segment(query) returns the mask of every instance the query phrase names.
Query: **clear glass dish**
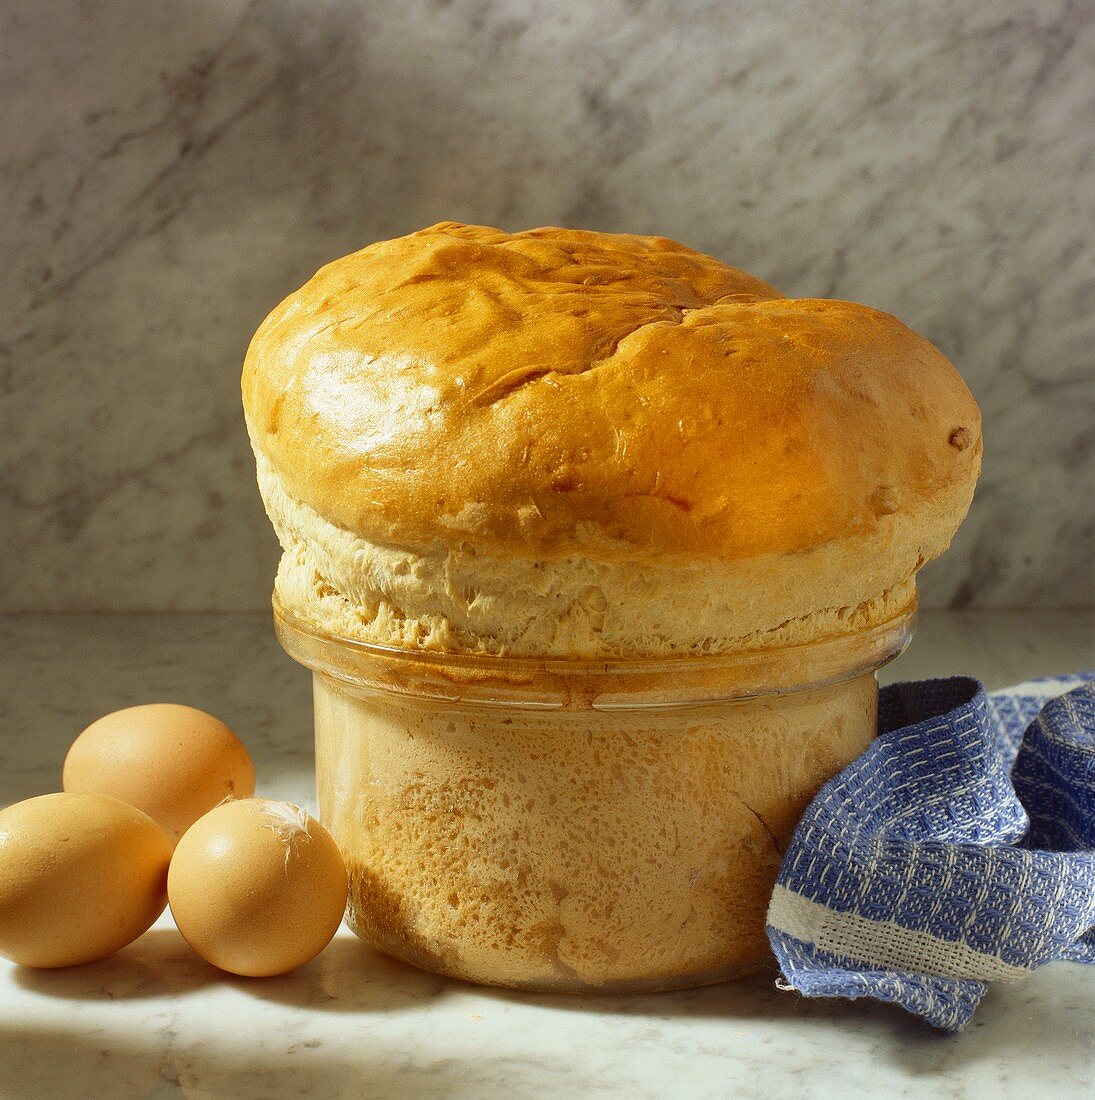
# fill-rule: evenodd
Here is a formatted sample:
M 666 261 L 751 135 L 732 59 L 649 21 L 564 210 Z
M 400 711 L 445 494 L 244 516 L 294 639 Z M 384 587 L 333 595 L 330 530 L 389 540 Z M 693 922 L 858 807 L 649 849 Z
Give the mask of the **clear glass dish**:
M 645 991 L 714 983 L 748 972 L 767 956 L 764 912 L 784 848 L 802 811 L 822 784 L 860 753 L 876 734 L 877 669 L 904 649 L 912 633 L 916 608 L 869 630 L 804 645 L 723 655 L 635 661 L 516 658 L 387 648 L 323 634 L 274 602 L 276 633 L 287 652 L 313 672 L 319 812 L 347 858 L 351 887 L 347 918 L 354 931 L 378 949 L 428 970 L 480 983 L 549 991 Z

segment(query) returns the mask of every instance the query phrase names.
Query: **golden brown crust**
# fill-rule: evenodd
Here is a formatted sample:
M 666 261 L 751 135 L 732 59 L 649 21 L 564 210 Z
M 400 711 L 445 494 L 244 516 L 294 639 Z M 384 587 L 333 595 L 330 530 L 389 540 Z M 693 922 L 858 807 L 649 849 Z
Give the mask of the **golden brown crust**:
M 444 223 L 403 238 L 376 244 L 328 265 L 269 315 L 250 344 L 242 384 L 252 441 L 277 471 L 286 490 L 338 527 L 379 542 L 481 546 L 497 557 L 688 561 L 794 553 L 837 540 L 887 530 L 885 516 L 918 514 L 953 531 L 965 512 L 979 468 L 981 433 L 977 405 L 954 368 L 936 348 L 884 313 L 852 302 L 785 298 L 762 281 L 666 239 L 547 228 L 510 235 L 495 229 Z M 933 515 L 934 498 L 949 515 Z

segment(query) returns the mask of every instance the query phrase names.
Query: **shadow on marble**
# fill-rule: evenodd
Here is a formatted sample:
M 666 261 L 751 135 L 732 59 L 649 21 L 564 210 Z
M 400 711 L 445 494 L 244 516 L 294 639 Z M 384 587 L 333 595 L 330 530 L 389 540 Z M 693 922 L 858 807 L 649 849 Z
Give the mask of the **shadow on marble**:
M 414 968 L 381 954 L 344 929 L 322 954 L 310 963 L 287 975 L 263 979 L 228 979 L 249 996 L 292 1008 L 347 1014 L 387 1012 L 413 1007 L 424 1007 L 451 993 L 466 990 L 467 986 Z
M 1039 1056 L 1056 1065 L 1092 1064 L 1095 1059 L 1095 1016 L 1088 968 L 1065 963 L 1045 968 L 1019 983 L 991 987 L 972 1022 L 958 1035 L 938 1031 L 894 1006 L 868 1000 L 809 999 L 775 988 L 777 972 L 773 963 L 765 970 L 738 980 L 701 988 L 640 995 L 587 996 L 535 995 L 500 989 L 479 989 L 484 996 L 545 1009 L 666 1020 L 680 1018 L 764 1021 L 837 1036 L 855 1035 L 871 1040 L 876 1056 L 884 1058 L 912 1079 L 995 1061 L 1015 1052 L 1037 1050 Z M 1054 979 L 1065 970 L 1074 981 L 1074 992 L 1059 993 Z
M 871 1041 L 878 1056 L 914 1078 L 996 1061 L 1017 1049 L 1031 1050 L 1035 1043 L 1040 1056 L 1061 1064 L 1080 1064 L 1092 1058 L 1094 1034 L 1087 969 L 1069 963 L 1045 969 L 1021 983 L 993 986 L 968 1029 L 956 1036 L 938 1031 L 893 1006 L 866 1000 L 809 999 L 777 989 L 775 964 L 739 980 L 700 988 L 633 995 L 535 994 L 493 987 L 475 986 L 427 973 L 376 952 L 345 932 L 318 960 L 287 978 L 246 984 L 248 993 L 291 1006 L 352 1014 L 367 1006 L 375 1012 L 447 998 L 475 997 L 478 1001 L 558 1013 L 587 1013 L 593 1016 L 655 1021 L 686 1020 L 748 1021 L 813 1031 L 816 1037 L 856 1034 Z M 1075 981 L 1075 994 L 1057 992 L 1050 972 L 1063 970 Z M 1031 1033 L 1030 1020 L 1038 1018 L 1038 1036 Z
M 94 1001 L 117 1001 L 164 997 L 183 997 L 207 987 L 218 972 L 194 954 L 175 928 L 155 927 L 128 947 L 105 959 L 79 966 L 43 970 L 17 966 L 11 969 L 12 979 L 20 988 L 43 996 L 71 1000 Z
M 353 1097 L 357 1100 L 441 1097 L 480 1099 L 487 1095 L 504 1095 L 496 1083 L 520 1068 L 504 1058 L 467 1061 L 451 1058 L 413 1065 L 399 1059 L 400 1051 L 373 1052 L 338 1043 L 333 1050 L 321 1039 L 305 1039 L 296 1044 L 268 1046 L 256 1038 L 187 1043 L 166 1027 L 109 1036 L 81 1034 L 73 1030 L 0 1026 L 0 1049 L 13 1052 L 0 1060 L 0 1095 L 28 1100 L 54 1100 L 70 1096 L 156 1098 L 182 1095 L 207 1100 L 230 1097 L 234 1100 L 266 1100 L 301 1097 Z
M 786 1018 L 820 1013 L 827 1018 L 855 1016 L 858 1010 L 848 1003 L 839 1001 L 809 1001 L 799 996 L 779 991 L 774 984 L 778 974 L 773 962 L 758 972 L 735 980 L 696 988 L 639 994 L 537 994 L 499 988 L 481 987 L 477 991 L 486 997 L 513 1003 L 561 1011 L 584 1012 L 597 1015 L 644 1016 L 664 1020 L 680 1017 L 735 1019 Z
M 993 989 L 968 1031 L 954 1036 L 936 1032 L 891 1007 L 867 1002 L 811 1001 L 774 989 L 772 970 L 718 986 L 638 996 L 545 996 L 468 985 L 429 974 L 378 954 L 344 930 L 315 961 L 282 978 L 251 981 L 222 975 L 190 954 L 173 928 L 158 927 L 124 952 L 101 964 L 52 972 L 12 971 L 18 985 L 39 995 L 113 1004 L 74 1004 L 71 1010 L 0 1022 L 0 1095 L 31 1098 L 82 1095 L 285 1097 L 308 1096 L 412 1097 L 497 1095 L 504 1083 L 541 1081 L 555 1095 L 583 1095 L 594 1079 L 579 1073 L 572 1042 L 589 1042 L 601 1050 L 607 1072 L 624 1073 L 610 1047 L 618 1043 L 654 1042 L 670 1061 L 739 1059 L 745 1050 L 778 1075 L 785 1060 L 808 1063 L 817 1082 L 849 1059 L 918 1090 L 957 1077 L 993 1075 L 1019 1054 L 1047 1068 L 1089 1065 L 1093 1041 L 1089 976 L 1081 967 L 1047 968 L 1021 984 Z
M 316 959 L 285 976 L 252 979 L 226 974 L 195 955 L 174 927 L 156 926 L 128 947 L 104 960 L 80 966 L 48 970 L 19 967 L 10 969 L 14 981 L 20 988 L 42 996 L 67 1000 L 114 1002 L 156 998 L 179 998 L 220 988 L 293 1008 L 356 1014 L 395 1011 L 433 1001 L 457 984 L 411 968 L 377 953 L 354 935 L 343 932 Z
M 275 978 L 249 979 L 225 974 L 196 957 L 173 926 L 168 926 L 163 921 L 125 950 L 97 963 L 57 970 L 11 969 L 13 980 L 20 988 L 47 997 L 94 1002 L 186 997 L 192 993 L 220 989 L 293 1010 L 350 1016 L 391 1013 L 410 1008 L 426 1008 L 447 997 L 559 1013 L 585 1013 L 599 1017 L 784 1022 L 827 1030 L 835 1027 L 873 1033 L 913 1072 L 933 1069 L 942 1059 L 954 1063 L 994 1056 L 1026 1037 L 1025 1025 L 1033 1012 L 1039 1013 L 1039 1048 L 1052 1057 L 1091 1057 L 1094 1030 L 1086 969 L 1065 963 L 1043 969 L 1020 983 L 992 987 L 968 1030 L 958 1036 L 938 1032 L 893 1006 L 868 1001 L 812 1000 L 776 989 L 774 964 L 739 980 L 704 987 L 647 994 L 574 995 L 528 993 L 516 990 L 473 985 L 426 972 L 375 951 L 344 927 L 321 955 L 292 973 Z M 1050 972 L 1073 979 L 1058 992 Z

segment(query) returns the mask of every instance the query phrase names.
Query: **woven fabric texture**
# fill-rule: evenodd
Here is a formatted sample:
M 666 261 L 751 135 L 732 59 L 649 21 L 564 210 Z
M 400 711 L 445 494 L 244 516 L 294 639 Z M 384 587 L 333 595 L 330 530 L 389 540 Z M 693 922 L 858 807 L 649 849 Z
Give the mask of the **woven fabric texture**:
M 1095 673 L 1031 682 L 989 696 L 975 679 L 955 678 L 893 685 L 880 693 L 878 738 L 867 751 L 821 790 L 800 821 L 784 859 L 768 912 L 768 936 L 784 976 L 781 986 L 811 997 L 872 998 L 896 1004 L 945 1030 L 959 1030 L 968 1022 L 991 981 L 1015 980 L 1051 960 L 1095 961 Z

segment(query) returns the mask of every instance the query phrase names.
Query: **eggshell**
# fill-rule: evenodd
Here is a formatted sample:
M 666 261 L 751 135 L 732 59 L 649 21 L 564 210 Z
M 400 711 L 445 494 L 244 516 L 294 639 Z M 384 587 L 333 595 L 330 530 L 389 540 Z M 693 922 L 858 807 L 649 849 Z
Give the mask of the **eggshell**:
M 165 908 L 167 872 L 173 846 L 157 822 L 135 808 L 114 798 L 82 793 L 56 793 L 25 800 L 0 811 L 0 955 L 26 966 L 48 968 L 74 965 L 102 958 L 125 946 L 147 930 Z
M 103 794 L 129 802 L 159 822 L 174 843 L 199 817 L 228 798 L 248 798 L 254 793 L 255 775 L 250 757 L 239 739 L 224 723 L 196 708 L 175 704 L 146 704 L 112 712 L 88 726 L 71 745 L 64 763 L 62 784 L 65 791 Z
M 341 923 L 347 898 L 347 875 L 342 857 L 331 835 L 316 821 L 293 804 L 263 799 L 249 799 L 224 804 L 204 816 L 185 834 L 176 849 L 169 872 L 168 891 L 172 913 L 183 936 L 202 957 L 219 968 L 243 976 L 267 976 L 289 972 L 318 954 L 329 942 Z

